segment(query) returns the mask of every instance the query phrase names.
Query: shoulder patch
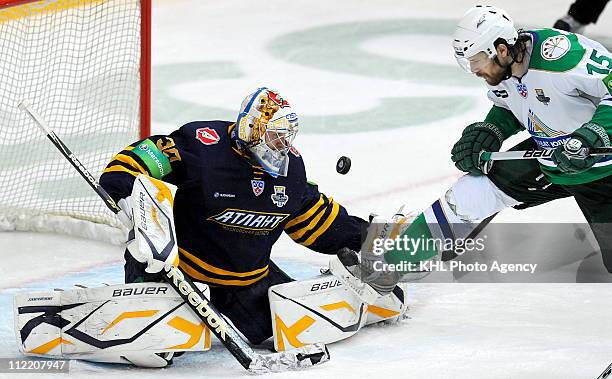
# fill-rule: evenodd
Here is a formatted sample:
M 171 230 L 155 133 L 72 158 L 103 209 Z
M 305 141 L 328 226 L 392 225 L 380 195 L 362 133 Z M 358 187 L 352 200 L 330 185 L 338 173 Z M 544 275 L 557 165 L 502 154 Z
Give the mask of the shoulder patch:
M 559 72 L 569 71 L 578 65 L 582 59 L 586 51 L 583 46 L 579 43 L 576 35 L 552 29 L 543 29 L 533 32 L 536 36 L 530 61 L 529 68 L 546 71 Z
M 607 76 L 603 78 L 603 82 L 610 95 L 612 95 L 612 71 L 610 71 L 610 72 Z
M 196 130 L 196 139 L 198 140 L 205 145 L 211 145 L 216 144 L 220 141 L 220 137 L 216 130 L 213 129 L 208 127 L 204 127 L 206 128 L 200 128 Z
M 549 37 L 542 42 L 540 52 L 542 58 L 549 61 L 556 60 L 562 58 L 566 53 L 570 51 L 571 44 L 568 38 L 564 35 L 558 35 Z
M 132 152 L 138 156 L 147 167 L 152 176 L 157 179 L 161 179 L 172 171 L 169 159 L 161 151 L 150 139 L 146 139 L 136 145 Z

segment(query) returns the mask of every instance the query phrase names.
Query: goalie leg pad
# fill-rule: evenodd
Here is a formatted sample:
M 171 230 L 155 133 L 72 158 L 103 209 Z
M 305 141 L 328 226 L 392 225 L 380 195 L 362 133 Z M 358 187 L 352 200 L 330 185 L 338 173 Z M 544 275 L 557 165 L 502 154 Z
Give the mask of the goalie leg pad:
M 368 325 L 384 321 L 399 321 L 407 312 L 409 308 L 408 301 L 408 283 L 398 283 L 391 293 L 380 297 L 372 304 L 368 305 L 367 310 L 367 314 L 366 325 Z
M 280 284 L 270 287 L 269 292 L 270 307 L 273 327 L 274 346 L 277 351 L 283 351 L 304 346 L 313 343 L 330 343 L 350 337 L 358 331 L 365 324 L 367 307 L 353 292 L 344 286 L 340 280 L 329 274 L 311 279 Z
M 338 256 L 333 256 L 330 258 L 329 269 L 330 274 L 335 277 L 344 285 L 349 289 L 360 299 L 368 305 L 368 315 L 366 325 L 390 319 L 400 319 L 408 310 L 408 283 L 400 282 L 387 294 L 382 295 L 351 272 L 340 260 Z
M 269 289 L 269 295 L 274 337 L 274 346 L 277 351 L 283 351 L 313 343 L 330 343 L 345 339 L 353 335 L 360 330 L 363 326 L 387 320 L 393 320 L 401 318 L 409 308 L 406 301 L 407 284 L 398 285 L 390 294 L 383 296 L 377 294 L 371 304 L 364 302 L 352 289 L 348 287 L 338 278 L 333 275 L 323 275 L 312 279 L 297 281 L 275 285 Z
M 329 266 L 329 270 L 331 274 L 339 280 L 349 289 L 362 301 L 368 304 L 373 304 L 381 295 L 371 286 L 363 281 L 352 273 L 336 255 L 330 257 Z
M 169 354 L 182 351 L 207 351 L 211 344 L 211 333 L 171 287 L 164 283 L 140 283 L 104 287 L 16 294 L 14 301 L 15 326 L 19 348 L 23 354 L 61 359 L 80 359 L 93 361 L 144 365 L 148 367 L 164 367 L 167 363 Z M 198 283 L 205 295 L 209 297 L 209 290 L 206 285 Z

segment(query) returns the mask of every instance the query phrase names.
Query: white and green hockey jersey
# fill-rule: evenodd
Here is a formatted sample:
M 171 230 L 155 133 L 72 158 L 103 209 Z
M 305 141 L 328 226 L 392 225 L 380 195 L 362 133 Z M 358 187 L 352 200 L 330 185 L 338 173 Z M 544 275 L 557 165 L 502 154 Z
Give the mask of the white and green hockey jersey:
M 524 128 L 528 131 L 541 149 L 552 149 L 563 144 L 572 132 L 587 122 L 591 121 L 605 128 L 610 136 L 612 132 L 612 54 L 600 44 L 583 36 L 552 29 L 541 29 L 528 32 L 532 39 L 532 50 L 527 71 L 521 79 L 514 77 L 503 81 L 497 86 L 489 86 L 488 96 L 495 104 L 485 120 L 501 127 L 507 137 Z M 570 185 L 587 183 L 612 174 L 612 156 L 604 158 L 587 171 L 579 174 L 567 174 L 558 170 L 550 159 L 539 159 L 542 170 L 552 183 Z

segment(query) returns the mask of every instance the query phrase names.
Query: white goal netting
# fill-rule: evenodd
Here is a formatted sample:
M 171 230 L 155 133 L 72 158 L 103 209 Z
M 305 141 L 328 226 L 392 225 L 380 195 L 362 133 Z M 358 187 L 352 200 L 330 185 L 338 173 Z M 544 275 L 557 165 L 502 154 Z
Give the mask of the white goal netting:
M 74 169 L 47 139 L 25 113 L 18 109 L 19 101 L 28 101 L 43 117 L 56 133 L 97 178 L 111 157 L 123 147 L 139 138 L 141 121 L 141 0 L 58 0 L 53 1 L 36 1 L 0 8 L 0 230 L 34 230 L 67 232 L 100 239 L 109 239 L 92 234 L 107 232 L 113 228 L 91 229 L 91 224 L 118 226 L 117 221 Z M 85 231 L 70 232 L 74 226 Z

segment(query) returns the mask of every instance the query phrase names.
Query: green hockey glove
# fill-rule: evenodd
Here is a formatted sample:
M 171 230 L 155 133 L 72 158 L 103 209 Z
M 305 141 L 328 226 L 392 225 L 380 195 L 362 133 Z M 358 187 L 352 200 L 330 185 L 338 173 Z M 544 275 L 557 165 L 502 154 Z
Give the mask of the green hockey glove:
M 555 163 L 560 170 L 567 173 L 577 174 L 588 170 L 602 158 L 600 157 L 586 155 L 586 148 L 610 147 L 610 139 L 605 129 L 597 124 L 589 122 L 576 130 L 569 136 L 572 137 L 561 146 L 557 147 L 553 153 L 552 158 Z
M 498 152 L 505 138 L 501 130 L 493 124 L 484 122 L 476 122 L 466 127 L 463 132 L 461 137 L 454 145 L 451 152 L 451 158 L 459 170 L 475 175 L 487 174 L 492 164 L 492 161 L 484 162 L 480 162 L 480 155 L 482 151 L 493 152 Z

